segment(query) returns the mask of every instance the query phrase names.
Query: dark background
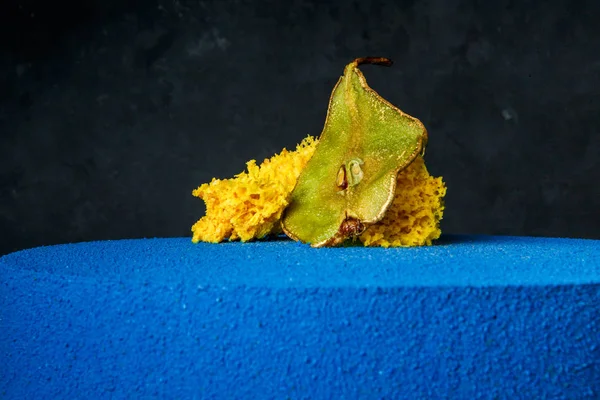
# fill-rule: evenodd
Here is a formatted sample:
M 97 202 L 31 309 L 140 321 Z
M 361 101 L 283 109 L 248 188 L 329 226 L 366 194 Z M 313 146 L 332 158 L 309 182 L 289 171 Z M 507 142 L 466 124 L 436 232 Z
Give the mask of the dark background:
M 224 178 L 242 171 L 248 159 L 262 160 L 285 147 L 291 148 L 308 134 L 320 134 L 329 95 L 345 64 L 360 56 L 387 56 L 396 62 L 392 68 L 366 66 L 362 68 L 371 86 L 394 104 L 423 121 L 431 134 L 426 159 L 431 174 L 444 176 L 449 188 L 443 232 L 600 238 L 600 174 L 597 166 L 600 156 L 600 2 L 554 1 L 317 1 L 271 1 L 97 0 L 73 2 L 59 1 L 3 1 L 0 10 L 0 254 L 37 245 L 101 239 L 190 235 L 189 228 L 205 211 L 201 200 L 191 196 L 191 190 L 214 176 Z

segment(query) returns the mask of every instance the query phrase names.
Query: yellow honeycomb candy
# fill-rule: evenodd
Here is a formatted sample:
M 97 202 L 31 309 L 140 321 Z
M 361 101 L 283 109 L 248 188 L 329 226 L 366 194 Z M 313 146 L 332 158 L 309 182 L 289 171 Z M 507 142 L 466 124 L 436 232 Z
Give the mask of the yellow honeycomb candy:
M 312 155 L 318 142 L 314 137 L 309 136 L 298 145 L 295 151 L 290 152 L 285 149 L 279 154 L 267 159 L 258 167 L 254 159 L 247 163 L 247 172 L 243 172 L 230 179 L 213 179 L 210 183 L 204 184 L 193 191 L 193 195 L 204 200 L 206 204 L 206 215 L 192 226 L 192 241 L 196 243 L 200 241 L 217 243 L 227 239 L 244 241 L 263 238 L 268 235 L 281 233 L 280 222 L 281 215 L 288 204 L 290 195 L 302 170 Z M 439 223 L 443 216 L 444 206 L 443 199 L 446 193 L 446 187 L 441 177 L 431 177 L 428 172 L 422 157 L 417 157 L 409 166 L 398 174 L 394 201 L 381 221 L 368 227 L 358 238 L 365 246 L 393 247 L 431 245 L 441 234 Z
M 226 239 L 247 241 L 253 239 L 259 239 L 271 234 L 281 233 L 279 221 L 282 213 L 288 203 L 289 196 L 301 171 L 314 152 L 316 141 L 313 137 L 309 136 L 298 145 L 295 151 L 290 152 L 285 149 L 279 154 L 267 159 L 258 167 L 254 159 L 247 163 L 247 172 L 239 173 L 235 178 L 220 180 L 216 179 L 195 189 L 191 194 L 204 200 L 206 205 L 206 215 L 192 226 L 193 242 L 203 241 L 217 243 Z
M 388 247 L 411 246 L 431 245 L 433 240 L 438 239 L 441 234 L 439 223 L 443 216 L 444 207 L 443 198 L 446 193 L 446 187 L 440 176 L 436 178 L 429 175 L 423 157 L 417 157 L 409 166 L 398 174 L 395 195 L 393 202 L 382 220 L 375 224 L 370 226 L 359 236 L 359 240 L 366 246 L 377 246 Z

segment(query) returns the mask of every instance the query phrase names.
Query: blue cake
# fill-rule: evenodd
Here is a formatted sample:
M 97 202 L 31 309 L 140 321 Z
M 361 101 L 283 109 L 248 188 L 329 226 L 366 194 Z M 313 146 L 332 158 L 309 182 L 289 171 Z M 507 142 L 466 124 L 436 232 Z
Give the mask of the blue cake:
M 333 398 L 598 399 L 600 395 L 600 240 L 478 236 L 443 236 L 434 246 L 410 248 L 376 248 L 354 247 L 316 249 L 285 239 L 250 243 L 192 244 L 188 238 L 106 241 L 42 247 L 13 253 L 0 258 L 1 312 L 0 316 L 2 367 L 0 375 L 0 399 L 95 398 L 203 398 L 252 399 L 265 398 L 300 399 Z

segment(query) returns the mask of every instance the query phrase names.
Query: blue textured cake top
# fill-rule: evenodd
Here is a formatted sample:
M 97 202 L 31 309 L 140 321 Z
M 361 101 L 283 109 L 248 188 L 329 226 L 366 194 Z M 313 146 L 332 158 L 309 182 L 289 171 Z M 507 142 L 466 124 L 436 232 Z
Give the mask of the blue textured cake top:
M 284 239 L 254 243 L 192 244 L 188 238 L 120 240 L 72 244 L 36 248 L 13 253 L 1 258 L 2 269 L 10 267 L 71 276 L 91 276 L 111 279 L 156 282 L 181 282 L 192 285 L 232 287 L 245 286 L 283 288 L 340 287 L 489 286 L 513 286 L 578 284 L 600 282 L 600 240 L 517 237 L 470 236 L 444 236 L 435 246 L 412 248 L 373 248 L 355 247 L 314 249 L 302 244 Z

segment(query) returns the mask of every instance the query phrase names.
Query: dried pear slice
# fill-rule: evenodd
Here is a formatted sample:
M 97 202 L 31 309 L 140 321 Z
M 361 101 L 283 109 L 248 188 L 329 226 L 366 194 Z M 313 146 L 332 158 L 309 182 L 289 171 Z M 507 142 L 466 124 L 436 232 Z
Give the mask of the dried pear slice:
M 376 64 L 388 66 L 393 63 L 388 59 L 368 57 L 356 59 L 345 67 L 344 73 L 335 86 L 330 98 L 325 125 L 314 154 L 300 175 L 282 219 L 282 227 L 285 233 L 292 238 L 316 247 L 339 245 L 347 239 L 360 235 L 369 224 L 373 224 L 381 220 L 394 199 L 397 173 L 407 167 L 419 154 L 423 154 L 427 141 L 427 132 L 421 121 L 403 112 L 384 99 L 368 85 L 364 76 L 357 67 L 362 64 Z

